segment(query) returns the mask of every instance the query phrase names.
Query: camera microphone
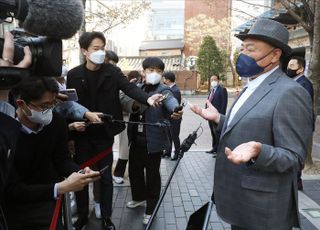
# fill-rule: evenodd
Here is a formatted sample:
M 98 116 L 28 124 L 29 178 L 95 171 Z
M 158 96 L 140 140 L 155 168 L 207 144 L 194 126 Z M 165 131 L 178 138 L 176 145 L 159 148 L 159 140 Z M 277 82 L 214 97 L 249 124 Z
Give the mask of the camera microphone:
M 15 18 L 16 18 L 20 21 L 20 25 L 28 32 L 35 35 L 45 36 L 57 39 L 66 39 L 72 37 L 80 28 L 84 18 L 84 9 L 81 0 L 5 0 L 7 1 L 0 0 L 0 4 L 3 9 L 13 13 Z

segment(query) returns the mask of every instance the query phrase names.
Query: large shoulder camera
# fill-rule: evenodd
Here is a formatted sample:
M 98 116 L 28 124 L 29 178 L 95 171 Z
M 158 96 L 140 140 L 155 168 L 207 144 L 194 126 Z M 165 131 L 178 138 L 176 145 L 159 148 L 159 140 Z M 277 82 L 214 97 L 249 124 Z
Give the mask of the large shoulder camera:
M 24 69 L 11 67 L 0 67 L 0 89 L 10 88 L 20 81 L 22 77 L 35 76 L 60 76 L 62 64 L 62 43 L 61 39 L 71 38 L 80 28 L 84 18 L 84 8 L 81 0 L 0 0 L 0 23 L 5 22 L 12 23 L 14 18 L 19 20 L 19 26 L 25 30 L 18 29 L 13 32 L 15 43 L 14 65 L 18 63 L 24 58 L 23 46 L 29 46 L 32 53 L 32 65 L 28 69 Z M 2 55 L 4 39 L 0 39 L 0 58 Z
M 61 76 L 62 56 L 62 41 L 60 40 L 48 38 L 46 37 L 32 36 L 26 33 L 21 29 L 17 29 L 12 31 L 14 38 L 15 47 L 14 56 L 14 64 L 18 63 L 23 59 L 24 55 L 23 47 L 29 46 L 32 54 L 32 62 L 31 66 L 27 69 L 18 68 L 12 67 L 0 67 L 0 88 L 9 88 L 16 84 L 23 78 L 30 76 Z M 4 40 L 3 38 L 0 38 L 0 56 L 2 56 Z

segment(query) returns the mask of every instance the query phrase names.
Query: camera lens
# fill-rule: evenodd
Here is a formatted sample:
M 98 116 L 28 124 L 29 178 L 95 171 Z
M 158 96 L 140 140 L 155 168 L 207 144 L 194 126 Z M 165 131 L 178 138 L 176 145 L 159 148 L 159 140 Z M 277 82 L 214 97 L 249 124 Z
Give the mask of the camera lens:
M 44 37 L 20 37 L 15 40 L 15 53 L 14 64 L 19 63 L 23 59 L 24 55 L 23 47 L 29 46 L 32 54 L 32 67 L 31 65 L 32 74 L 38 76 L 61 76 L 62 56 L 62 40 L 57 40 L 51 39 Z

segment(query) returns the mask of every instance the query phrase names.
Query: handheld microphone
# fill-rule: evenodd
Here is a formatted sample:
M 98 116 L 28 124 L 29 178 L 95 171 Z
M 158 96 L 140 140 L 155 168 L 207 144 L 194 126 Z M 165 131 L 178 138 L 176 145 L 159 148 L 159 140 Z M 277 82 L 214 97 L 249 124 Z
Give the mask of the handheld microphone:
M 84 9 L 81 0 L 4 0 L 0 0 L 0 4 L 3 9 L 13 13 L 15 18 L 16 18 L 21 22 L 21 26 L 28 32 L 32 34 L 58 39 L 66 39 L 71 37 L 79 30 L 84 18 Z
M 182 152 L 183 153 L 188 151 L 197 138 L 197 133 L 199 129 L 202 126 L 200 125 L 195 131 L 188 135 L 188 136 L 183 142 L 180 147 L 180 152 Z

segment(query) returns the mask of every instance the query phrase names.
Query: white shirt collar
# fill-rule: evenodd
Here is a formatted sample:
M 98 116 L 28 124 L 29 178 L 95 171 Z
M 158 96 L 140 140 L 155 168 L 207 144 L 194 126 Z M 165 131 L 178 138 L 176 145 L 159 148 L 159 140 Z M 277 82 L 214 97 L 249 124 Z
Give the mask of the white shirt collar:
M 297 81 L 299 78 L 303 76 L 303 73 L 293 78 L 293 80 Z
M 262 74 L 256 78 L 252 80 L 249 79 L 249 81 L 246 87 L 251 90 L 253 90 L 257 88 L 263 81 L 277 69 L 280 67 L 278 66 L 275 67 L 267 72 L 266 72 Z
M 29 128 L 22 123 L 20 121 L 18 117 L 17 116 L 17 120 L 20 122 L 21 126 L 21 131 L 26 134 L 36 134 L 38 133 L 43 129 L 44 125 L 40 125 L 38 129 L 35 131 Z
M 171 88 L 177 84 L 175 83 L 173 83 L 173 84 L 169 86 Z

